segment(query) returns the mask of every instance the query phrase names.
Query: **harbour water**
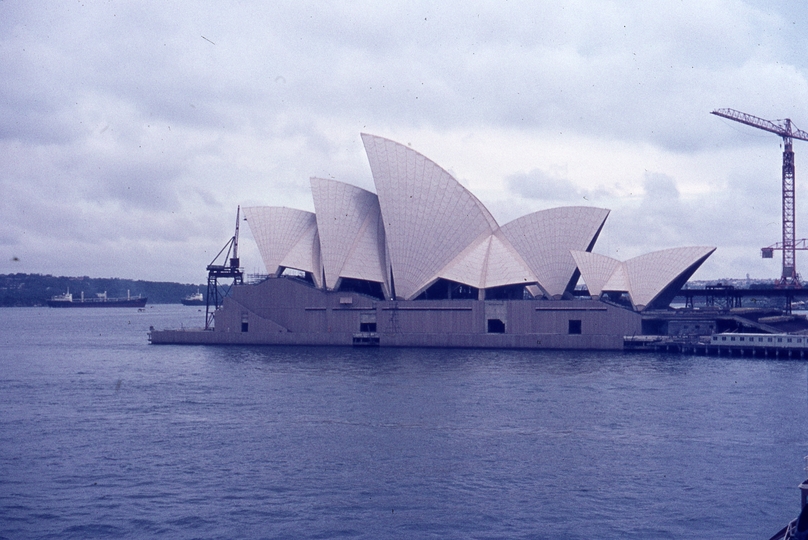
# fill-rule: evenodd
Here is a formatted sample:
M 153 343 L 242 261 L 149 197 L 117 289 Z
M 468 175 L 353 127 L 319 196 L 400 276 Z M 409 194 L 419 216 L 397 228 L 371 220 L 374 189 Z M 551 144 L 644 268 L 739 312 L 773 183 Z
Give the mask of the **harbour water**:
M 143 313 L 133 309 L 55 310 L 44 308 L 0 309 L 0 538 L 682 538 L 768 538 L 799 512 L 798 483 L 804 479 L 803 458 L 808 452 L 808 363 L 789 360 L 614 353 L 453 350 L 158 346 L 147 344 L 148 327 L 200 326 L 205 316 L 192 306 L 148 306 Z

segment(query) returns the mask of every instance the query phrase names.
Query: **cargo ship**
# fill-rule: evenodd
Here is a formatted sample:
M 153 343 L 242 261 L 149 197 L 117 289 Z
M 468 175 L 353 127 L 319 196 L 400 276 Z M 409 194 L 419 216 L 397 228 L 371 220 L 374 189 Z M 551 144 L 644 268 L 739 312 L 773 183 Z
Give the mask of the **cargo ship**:
M 194 294 L 188 295 L 181 300 L 181 304 L 188 306 L 206 306 L 206 301 L 203 295 L 199 290 Z
M 127 291 L 127 297 L 115 298 L 108 298 L 106 291 L 103 293 L 97 293 L 95 298 L 85 298 L 83 291 L 79 299 L 74 300 L 72 293 L 68 290 L 66 293 L 54 296 L 47 302 L 48 306 L 53 307 L 67 308 L 84 307 L 105 307 L 109 308 L 116 307 L 127 307 L 140 308 L 145 307 L 148 298 L 139 295 L 135 297 L 129 295 L 129 291 Z

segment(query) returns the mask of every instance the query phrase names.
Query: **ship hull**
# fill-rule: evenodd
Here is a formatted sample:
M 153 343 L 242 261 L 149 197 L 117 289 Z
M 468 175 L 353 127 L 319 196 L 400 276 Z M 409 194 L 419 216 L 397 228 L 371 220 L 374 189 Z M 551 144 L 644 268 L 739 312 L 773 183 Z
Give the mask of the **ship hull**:
M 48 307 L 63 308 L 118 308 L 122 307 L 133 308 L 140 308 L 145 307 L 148 298 L 142 297 L 141 298 L 117 299 L 90 299 L 74 301 L 52 300 L 47 301 Z

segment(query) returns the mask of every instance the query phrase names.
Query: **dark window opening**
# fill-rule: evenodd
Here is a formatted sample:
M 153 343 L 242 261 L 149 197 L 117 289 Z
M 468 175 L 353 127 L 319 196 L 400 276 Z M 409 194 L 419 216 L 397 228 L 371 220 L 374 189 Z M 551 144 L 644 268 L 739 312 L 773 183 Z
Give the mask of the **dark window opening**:
M 290 268 L 284 268 L 280 275 L 284 277 L 294 279 L 301 282 L 314 286 L 314 281 L 313 276 L 310 272 L 306 272 Z
M 668 335 L 668 321 L 660 320 L 642 320 L 642 335 Z
M 468 299 L 477 300 L 479 292 L 477 288 L 444 279 L 438 279 L 434 284 L 429 287 L 418 296 L 415 300 L 434 300 L 457 299 Z
M 487 333 L 505 333 L 505 325 L 503 321 L 499 319 L 487 319 Z
M 618 305 L 632 309 L 634 309 L 630 298 L 627 293 L 619 292 L 604 292 L 601 297 L 606 297 L 607 300 Z
M 241 325 L 241 331 L 244 332 L 248 332 L 249 323 L 247 322 L 242 322 Z
M 382 284 L 378 282 L 349 278 L 342 278 L 339 287 L 339 292 L 354 292 L 376 298 L 382 300 L 384 299 L 382 288 Z
M 524 300 L 526 297 L 526 290 L 524 285 L 507 285 L 505 286 L 487 288 L 485 291 L 485 296 L 486 300 Z
M 360 323 L 360 332 L 376 332 L 377 330 L 377 325 L 374 321 L 373 323 Z
M 568 333 L 571 334 L 582 334 L 582 320 L 569 320 Z

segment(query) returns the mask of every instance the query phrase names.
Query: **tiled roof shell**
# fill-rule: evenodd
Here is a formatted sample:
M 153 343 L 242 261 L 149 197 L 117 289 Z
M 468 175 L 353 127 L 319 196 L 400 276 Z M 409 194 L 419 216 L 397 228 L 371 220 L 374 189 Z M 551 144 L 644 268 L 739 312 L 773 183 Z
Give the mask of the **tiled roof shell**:
M 628 292 L 636 309 L 642 310 L 655 303 L 665 303 L 715 248 L 704 247 L 674 248 L 644 255 L 624 262 L 590 252 L 610 211 L 591 207 L 562 207 L 531 213 L 500 227 L 482 203 L 445 170 L 426 157 L 408 147 L 382 137 L 362 134 L 377 194 L 335 180 L 310 178 L 316 213 L 277 207 L 249 207 L 243 209 L 268 272 L 278 275 L 284 267 L 312 273 L 316 286 L 336 290 L 344 277 L 381 283 L 386 297 L 394 285 L 397 298 L 413 299 L 440 278 L 483 289 L 516 284 L 528 286 L 535 296 L 539 286 L 547 297 L 560 298 L 574 286 L 580 274 L 595 297 L 602 292 Z
M 714 247 L 696 246 L 666 249 L 642 255 L 629 260 L 624 263 L 631 286 L 631 293 L 632 301 L 640 311 L 652 303 L 661 292 L 682 273 L 691 269 L 694 264 L 703 262 L 716 248 Z
M 594 253 L 572 250 L 571 254 L 580 272 L 590 294 L 596 297 L 600 296 L 609 280 L 614 274 L 617 268 L 622 265 L 621 261 L 607 256 Z M 626 292 L 628 286 L 626 283 Z
M 407 299 L 415 297 L 439 277 L 439 272 L 476 240 L 492 234 L 497 227 L 495 220 L 481 202 L 446 171 L 420 153 L 393 141 L 372 135 L 362 134 L 382 212 L 388 252 L 392 268 L 397 296 Z
M 260 253 L 267 270 L 271 274 L 278 275 L 284 267 L 312 273 L 316 286 L 322 286 L 322 276 L 320 258 L 320 244 L 315 214 L 310 212 L 283 207 L 263 207 L 243 207 L 245 218 L 256 241 Z
M 577 281 L 576 264 L 569 250 L 590 251 L 609 213 L 606 209 L 576 206 L 555 208 L 532 213 L 510 222 L 502 227 L 502 231 L 525 261 L 538 280 L 539 284 L 550 297 L 560 298 L 568 289 L 574 287 L 573 278 Z
M 355 186 L 334 180 L 314 177 L 310 179 L 314 203 L 317 217 L 316 221 L 320 240 L 322 262 L 324 270 L 326 287 L 330 290 L 337 288 L 341 278 L 352 278 L 382 283 L 386 286 L 384 235 L 378 198 L 375 194 Z
M 603 255 L 577 251 L 571 253 L 591 294 L 596 297 L 602 292 L 628 292 L 635 308 L 641 311 L 652 305 L 674 283 L 685 280 L 700 266 L 715 249 L 714 247 L 696 246 L 665 249 L 636 257 L 624 262 Z

